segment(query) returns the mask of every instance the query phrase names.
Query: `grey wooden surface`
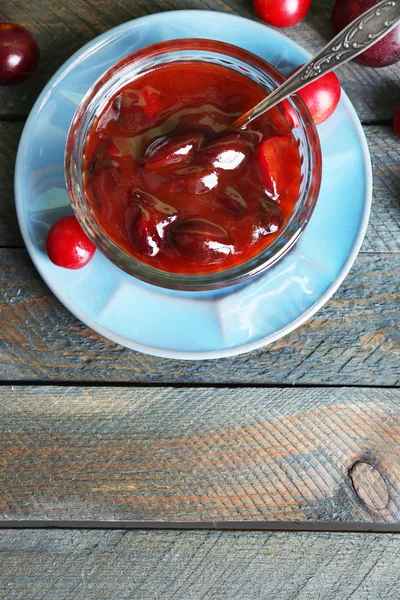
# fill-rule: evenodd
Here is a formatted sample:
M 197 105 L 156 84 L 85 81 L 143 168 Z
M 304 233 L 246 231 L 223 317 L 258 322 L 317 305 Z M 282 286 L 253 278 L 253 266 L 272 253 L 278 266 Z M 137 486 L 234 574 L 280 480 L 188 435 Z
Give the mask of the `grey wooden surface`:
M 400 581 L 400 536 L 368 534 L 200 532 L 42 531 L 0 531 L 0 554 L 2 558 L 0 569 L 0 597 L 4 600 L 104 600 L 228 600 L 397 600 Z
M 0 469 L 3 475 L 0 510 L 3 519 L 208 521 L 217 520 L 376 522 L 398 523 L 400 519 L 400 390 L 341 388 L 262 389 L 252 388 L 226 389 L 204 388 L 110 388 L 17 386 L 0 388 Z
M 2 362 L 0 366 L 3 380 L 25 380 L 37 382 L 44 380 L 88 382 L 92 381 L 150 383 L 159 382 L 179 383 L 272 384 L 398 385 L 400 378 L 400 333 L 398 325 L 399 299 L 400 253 L 361 253 L 348 277 L 330 301 L 309 321 L 292 333 L 266 347 L 251 353 L 228 359 L 189 362 L 151 357 L 128 350 L 106 340 L 83 325 L 58 302 L 40 279 L 25 251 L 21 249 L 0 249 L 0 281 L 2 300 L 0 315 Z

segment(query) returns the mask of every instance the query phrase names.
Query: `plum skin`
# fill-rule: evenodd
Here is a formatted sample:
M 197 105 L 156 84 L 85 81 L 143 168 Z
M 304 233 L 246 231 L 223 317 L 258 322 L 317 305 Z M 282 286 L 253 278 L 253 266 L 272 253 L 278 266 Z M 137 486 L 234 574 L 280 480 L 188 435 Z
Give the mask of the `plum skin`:
M 382 39 L 367 50 L 363 52 L 352 60 L 362 65 L 375 68 L 380 68 L 394 64 L 400 60 L 400 25 L 398 25 Z M 337 0 L 332 13 L 332 22 L 335 33 L 338 33 L 353 20 L 378 3 L 379 0 Z
M 29 77 L 35 71 L 40 59 L 40 51 L 35 41 L 29 32 L 23 27 L 17 24 L 11 23 L 0 23 L 0 85 L 7 86 L 20 83 Z

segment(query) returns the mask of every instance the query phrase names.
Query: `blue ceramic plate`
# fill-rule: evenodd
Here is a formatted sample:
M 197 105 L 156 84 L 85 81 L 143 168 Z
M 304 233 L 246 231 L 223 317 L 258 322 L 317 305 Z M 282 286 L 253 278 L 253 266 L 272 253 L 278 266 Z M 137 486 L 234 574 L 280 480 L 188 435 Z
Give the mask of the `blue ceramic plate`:
M 121 271 L 97 251 L 92 261 L 80 271 L 70 271 L 54 266 L 46 256 L 44 239 L 51 224 L 71 211 L 64 181 L 63 162 L 67 132 L 78 103 L 91 85 L 113 63 L 144 46 L 164 40 L 185 37 L 210 38 L 238 45 L 264 58 L 286 74 L 294 67 L 309 58 L 309 53 L 285 36 L 263 25 L 239 17 L 208 11 L 177 11 L 157 14 L 131 21 L 98 37 L 72 56 L 47 84 L 31 112 L 22 135 L 17 160 L 15 181 L 17 210 L 22 234 L 33 261 L 44 280 L 60 301 L 80 320 L 104 336 L 127 347 L 150 354 L 181 359 L 201 359 L 231 356 L 258 348 L 278 339 L 301 325 L 323 305 L 340 285 L 354 261 L 366 231 L 371 201 L 371 168 L 367 143 L 355 111 L 344 93 L 336 113 L 319 128 L 323 154 L 323 175 L 320 196 L 311 220 L 299 241 L 289 253 L 262 276 L 251 282 L 220 291 L 203 293 L 176 292 L 157 288 L 137 280 Z

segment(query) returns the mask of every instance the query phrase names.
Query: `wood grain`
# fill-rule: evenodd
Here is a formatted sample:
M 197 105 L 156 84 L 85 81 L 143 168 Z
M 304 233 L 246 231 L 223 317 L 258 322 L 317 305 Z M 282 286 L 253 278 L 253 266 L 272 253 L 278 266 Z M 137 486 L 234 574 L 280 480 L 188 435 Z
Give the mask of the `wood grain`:
M 0 536 L 0 551 L 2 558 L 0 593 L 3 599 L 45 600 L 49 598 L 83 600 L 121 600 L 137 598 L 141 600 L 227 600 L 310 600 L 397 600 L 400 581 L 400 535 L 349 534 L 186 532 L 124 532 L 28 531 L 1 531 Z
M 387 484 L 384 478 L 376 467 L 362 460 L 356 462 L 349 471 L 349 475 L 355 491 L 362 502 L 368 507 L 374 510 L 383 510 L 387 508 L 391 500 Z
M 32 3 L 21 0 L 3 0 L 0 7 L 0 21 L 15 21 L 28 28 L 37 40 L 41 51 L 42 59 L 37 73 L 27 81 L 17 87 L 0 89 L 0 115 L 26 115 L 30 109 L 39 92 L 50 77 L 72 53 L 101 33 L 126 21 L 148 14 L 163 11 L 186 9 L 202 9 L 215 10 L 244 16 L 251 19 L 256 19 L 250 0 L 153 0 L 149 2 L 138 0 L 111 2 L 111 0 L 69 0 L 65 3 L 55 3 L 50 0 L 36 0 Z M 396 65 L 382 69 L 370 69 L 354 64 L 341 67 L 340 76 L 342 84 L 354 103 L 361 119 L 365 121 L 391 119 L 399 100 L 397 83 L 400 73 L 400 66 Z M 314 2 L 310 12 L 306 19 L 295 27 L 282 32 L 315 53 L 332 37 L 330 21 L 334 0 L 319 0 Z
M 40 387 L 0 387 L 0 513 L 2 519 L 206 521 L 218 520 L 335 521 L 400 522 L 400 390 L 338 388 L 334 389 L 306 388 L 294 389 L 136 388 Z
M 365 130 L 372 158 L 374 185 L 374 198 L 370 222 L 362 250 L 366 252 L 400 252 L 400 178 L 399 155 L 400 149 L 399 140 L 390 127 L 378 126 L 368 126 Z M 0 213 L 0 247 L 10 247 L 23 246 L 23 242 L 20 234 L 15 211 L 13 189 L 14 166 L 17 147 L 23 124 L 19 123 L 0 123 L 0 196 L 2 203 L 2 209 Z
M 76 319 L 57 301 L 38 276 L 25 251 L 18 249 L 2 249 L 0 253 L 1 268 L 0 273 L 0 378 L 7 380 L 107 381 L 112 382 L 226 383 L 295 384 L 398 385 L 400 380 L 399 288 L 400 264 L 400 253 L 361 254 L 347 278 L 331 300 L 312 318 L 299 329 L 271 345 L 251 353 L 229 359 L 187 362 L 155 358 L 134 352 L 110 342 L 88 329 Z
M 369 224 L 366 236 L 361 251 L 368 252 L 400 252 L 400 140 L 394 133 L 392 127 L 363 127 L 365 132 L 371 156 L 373 179 L 373 199 Z

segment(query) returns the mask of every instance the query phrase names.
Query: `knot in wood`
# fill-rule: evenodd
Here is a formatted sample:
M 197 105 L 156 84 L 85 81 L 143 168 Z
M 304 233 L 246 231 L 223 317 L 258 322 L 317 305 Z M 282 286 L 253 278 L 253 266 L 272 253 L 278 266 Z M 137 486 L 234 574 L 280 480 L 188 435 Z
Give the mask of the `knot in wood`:
M 387 507 L 390 499 L 389 491 L 386 483 L 383 477 L 377 468 L 366 462 L 362 461 L 358 461 L 349 469 L 349 476 L 352 482 L 355 492 L 365 505 L 374 510 L 381 510 Z

